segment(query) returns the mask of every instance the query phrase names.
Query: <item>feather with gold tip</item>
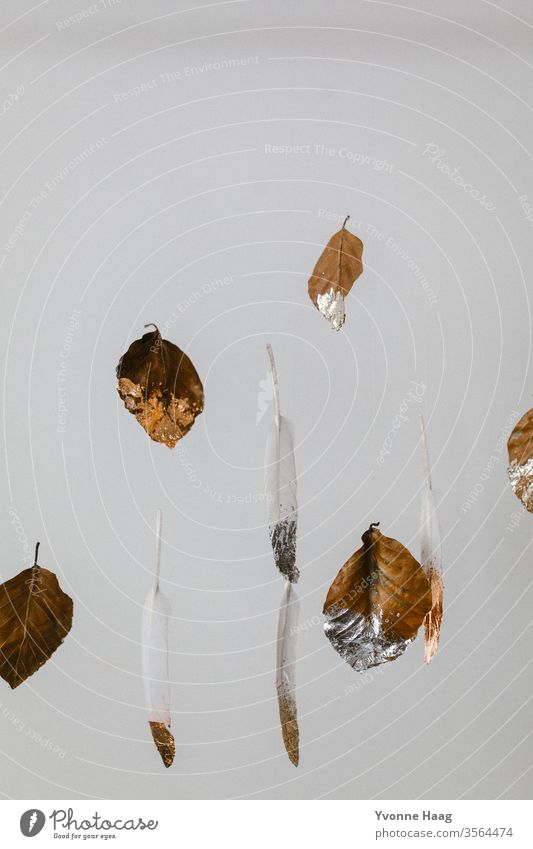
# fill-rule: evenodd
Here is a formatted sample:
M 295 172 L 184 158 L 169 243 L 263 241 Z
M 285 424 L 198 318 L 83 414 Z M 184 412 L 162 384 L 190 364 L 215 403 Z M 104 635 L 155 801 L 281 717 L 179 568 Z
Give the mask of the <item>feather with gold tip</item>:
M 286 580 L 279 609 L 276 651 L 276 686 L 281 730 L 286 751 L 292 764 L 297 767 L 299 760 L 299 732 L 295 692 L 295 659 L 296 623 L 298 615 L 298 605 L 294 585 L 300 576 L 296 562 L 297 497 L 296 475 L 292 434 L 289 422 L 280 412 L 279 389 L 276 365 L 271 345 L 266 345 L 271 374 L 274 402 L 274 418 L 267 439 L 265 459 L 265 490 L 267 503 L 270 537 L 276 566 Z
M 294 585 L 286 579 L 279 611 L 277 638 L 276 683 L 281 730 L 286 751 L 290 760 L 294 766 L 298 766 L 299 760 L 299 731 L 295 693 L 295 676 L 294 672 L 295 656 L 295 636 L 297 629 L 298 611 L 299 607 Z
M 143 610 L 142 629 L 142 668 L 145 700 L 150 728 L 154 742 L 164 764 L 168 768 L 173 762 L 175 754 L 174 738 L 170 730 L 170 689 L 168 667 L 168 620 L 170 606 L 159 585 L 160 571 L 162 515 L 158 509 L 156 521 L 156 556 L 154 582 L 146 598 Z
M 420 415 L 421 439 L 425 478 L 421 514 L 421 552 L 420 561 L 429 581 L 431 589 L 432 606 L 424 619 L 424 655 L 425 663 L 429 664 L 433 658 L 438 648 L 443 611 L 443 588 L 441 542 L 439 525 L 435 505 L 432 487 L 431 473 L 424 418 Z

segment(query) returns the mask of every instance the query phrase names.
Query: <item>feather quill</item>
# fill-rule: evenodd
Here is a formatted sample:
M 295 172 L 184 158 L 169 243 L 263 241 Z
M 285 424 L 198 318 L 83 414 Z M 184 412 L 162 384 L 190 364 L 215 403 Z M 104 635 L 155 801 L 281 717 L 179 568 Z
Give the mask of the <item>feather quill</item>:
M 294 588 L 290 581 L 286 579 L 279 611 L 277 638 L 276 684 L 281 728 L 284 744 L 290 761 L 297 767 L 299 760 L 299 732 L 295 694 L 295 680 L 294 669 L 295 657 L 296 625 L 298 617 L 298 602 Z
M 147 596 L 143 610 L 142 635 L 142 664 L 145 699 L 150 729 L 155 744 L 166 768 L 173 763 L 175 752 L 174 738 L 170 730 L 170 689 L 168 667 L 168 619 L 170 607 L 166 598 L 159 587 L 162 517 L 160 509 L 157 513 L 156 528 L 156 557 L 154 583 Z
M 424 419 L 421 415 L 420 420 L 422 449 L 425 477 L 421 514 L 421 565 L 427 576 L 431 586 L 432 607 L 425 617 L 424 622 L 424 659 L 426 664 L 430 663 L 438 648 L 443 610 L 443 588 L 441 542 L 439 526 L 432 489 L 431 474 Z
M 267 345 L 272 380 L 275 409 L 274 419 L 268 435 L 265 456 L 265 492 L 268 512 L 269 532 L 276 566 L 285 578 L 294 583 L 300 578 L 296 562 L 297 497 L 296 475 L 292 432 L 288 420 L 280 414 L 280 408 L 277 372 L 272 347 Z

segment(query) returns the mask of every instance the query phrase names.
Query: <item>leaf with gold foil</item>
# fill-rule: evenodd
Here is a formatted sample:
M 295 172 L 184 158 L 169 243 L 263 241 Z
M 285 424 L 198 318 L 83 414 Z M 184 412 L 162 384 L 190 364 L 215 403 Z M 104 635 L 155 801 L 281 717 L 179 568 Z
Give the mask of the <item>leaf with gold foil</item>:
M 350 216 L 347 216 L 341 229 L 332 236 L 317 262 L 308 283 L 309 296 L 316 307 L 330 323 L 332 328 L 338 331 L 343 326 L 345 319 L 344 299 L 363 270 L 362 260 L 363 244 L 359 238 L 347 230 L 345 226 Z
M 190 430 L 197 416 L 202 412 L 204 403 L 203 387 L 197 372 L 188 356 L 172 343 L 163 339 L 156 325 L 150 325 L 156 328 L 131 344 L 117 366 L 118 392 L 124 402 L 126 409 L 134 415 L 139 423 L 153 440 L 164 444 L 171 448 Z
M 425 482 L 422 500 L 421 523 L 421 565 L 429 580 L 431 589 L 432 606 L 430 611 L 426 614 L 424 621 L 424 657 L 426 665 L 430 663 L 438 648 L 443 612 L 443 595 L 442 558 L 439 526 L 433 494 L 429 459 L 424 418 L 420 417 L 422 446 L 425 474 Z
M 14 690 L 45 663 L 62 643 L 72 626 L 73 600 L 61 590 L 55 574 L 37 564 L 39 544 L 37 542 L 34 566 L 26 569 L 0 586 L 0 675 Z
M 354 669 L 361 671 L 398 658 L 415 638 L 419 628 L 432 605 L 430 584 L 421 566 L 404 546 L 394 539 L 383 536 L 374 522 L 362 536 L 363 546 L 354 553 L 340 570 L 329 590 L 324 607 L 326 621 L 324 625 L 325 632 L 333 647 Z
M 508 442 L 508 452 L 509 460 L 508 475 L 514 492 L 529 512 L 533 512 L 533 409 L 529 409 L 521 418 L 510 435 Z
M 170 608 L 166 597 L 159 587 L 160 573 L 161 532 L 162 522 L 161 511 L 158 511 L 156 526 L 156 562 L 154 582 L 146 598 L 143 610 L 142 631 L 142 665 L 146 707 L 148 712 L 148 720 L 153 740 L 166 768 L 172 765 L 175 754 L 175 741 L 170 729 L 171 722 L 170 711 L 170 690 L 168 664 L 168 619 Z

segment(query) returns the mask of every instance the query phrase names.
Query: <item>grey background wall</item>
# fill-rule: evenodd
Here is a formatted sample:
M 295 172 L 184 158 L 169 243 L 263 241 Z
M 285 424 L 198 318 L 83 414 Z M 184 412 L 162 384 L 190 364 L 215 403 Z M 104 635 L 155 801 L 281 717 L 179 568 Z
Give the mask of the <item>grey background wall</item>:
M 245 798 L 527 798 L 531 793 L 531 701 L 532 517 L 523 513 L 506 480 L 506 439 L 515 421 L 532 404 L 530 282 L 533 263 L 531 138 L 532 9 L 525 0 L 458 2 L 198 2 L 9 2 L 0 8 L 2 70 L 1 327 L 3 430 L 0 515 L 3 581 L 27 565 L 36 538 L 41 540 L 41 563 L 56 571 L 76 603 L 72 634 L 44 668 L 16 691 L 0 687 L 1 793 L 6 797 Z M 431 667 L 423 668 L 420 638 L 401 660 L 360 678 L 331 649 L 319 621 L 327 587 L 371 520 L 418 553 L 422 477 L 418 415 L 425 412 L 443 540 L 446 612 L 440 649 Z M 283 408 L 294 424 L 301 510 L 299 543 L 301 626 L 297 675 L 302 746 L 300 767 L 295 771 L 283 752 L 274 697 L 274 634 L 282 583 L 274 569 L 265 522 L 261 463 L 271 408 L 265 388 L 267 340 L 277 355 Z M 165 335 L 189 353 L 205 383 L 206 409 L 190 434 L 173 452 L 149 440 L 115 394 L 115 364 L 146 322 L 157 322 Z M 165 772 L 149 737 L 140 679 L 139 618 L 153 568 L 153 527 L 158 506 L 164 516 L 163 582 L 172 604 L 171 667 L 176 763 Z M 308 300 L 306 280 L 324 244 L 347 212 L 365 244 L 365 271 L 347 301 L 347 324 L 334 334 Z

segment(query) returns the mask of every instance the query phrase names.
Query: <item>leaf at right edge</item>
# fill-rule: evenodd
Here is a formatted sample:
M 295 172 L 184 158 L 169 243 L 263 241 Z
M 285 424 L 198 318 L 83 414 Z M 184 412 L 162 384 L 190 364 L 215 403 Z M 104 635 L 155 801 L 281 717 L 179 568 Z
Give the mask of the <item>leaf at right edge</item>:
M 533 409 L 529 409 L 520 419 L 513 430 L 508 441 L 508 451 L 509 461 L 508 474 L 512 488 L 524 506 L 529 512 L 533 512 Z
M 287 419 L 280 415 L 278 424 L 275 417 L 268 433 L 265 455 L 265 488 L 270 538 L 277 568 L 289 580 L 295 583 L 299 577 L 299 571 L 296 565 L 296 549 L 297 513 L 298 509 L 296 475 L 292 434 L 290 425 Z
M 164 764 L 168 768 L 173 762 L 175 754 L 175 743 L 170 728 L 170 690 L 168 668 L 168 620 L 169 606 L 165 597 L 157 587 L 149 591 L 143 609 L 142 634 L 142 665 L 146 707 L 148 711 L 149 724 L 153 739 Z
M 281 730 L 286 751 L 290 760 L 294 766 L 298 766 L 299 760 L 299 732 L 295 691 L 295 677 L 294 673 L 296 628 L 299 607 L 297 598 L 291 582 L 287 580 L 284 588 L 279 610 L 277 637 L 276 682 Z
M 427 575 L 431 588 L 432 606 L 424 620 L 424 659 L 426 664 L 430 663 L 438 649 L 443 612 L 443 595 L 442 560 L 440 532 L 432 488 L 431 475 L 424 420 L 421 416 L 422 448 L 425 473 L 425 481 L 421 512 L 421 565 Z
M 42 666 L 62 643 L 72 626 L 73 600 L 61 590 L 56 575 L 45 568 L 34 566 L 23 571 L 0 586 L 0 676 L 14 689 Z

